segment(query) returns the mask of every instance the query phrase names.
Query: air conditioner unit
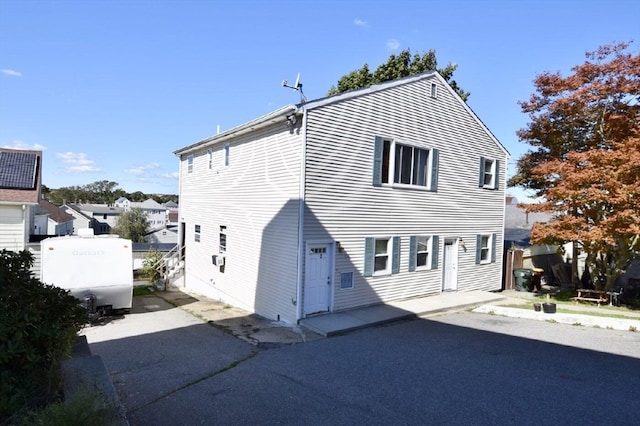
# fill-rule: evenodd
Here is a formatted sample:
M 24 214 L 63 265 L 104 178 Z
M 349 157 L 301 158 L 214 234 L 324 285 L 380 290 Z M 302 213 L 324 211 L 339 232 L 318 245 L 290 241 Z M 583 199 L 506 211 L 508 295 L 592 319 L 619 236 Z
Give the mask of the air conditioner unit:
M 225 262 L 225 255 L 219 254 L 214 254 L 216 255 L 212 255 L 212 264 L 216 266 L 224 266 Z

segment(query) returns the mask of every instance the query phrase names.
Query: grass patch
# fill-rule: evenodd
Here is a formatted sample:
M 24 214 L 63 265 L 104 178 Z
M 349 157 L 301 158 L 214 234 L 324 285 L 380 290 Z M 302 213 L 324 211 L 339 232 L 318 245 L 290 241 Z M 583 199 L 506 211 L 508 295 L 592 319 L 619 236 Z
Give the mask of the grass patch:
M 562 308 L 562 304 L 557 304 L 557 313 L 576 314 L 592 316 L 597 317 L 605 317 L 609 318 L 622 319 L 637 320 L 638 318 L 633 316 L 625 315 L 622 313 L 618 313 L 614 310 L 610 310 L 609 307 L 601 306 L 600 308 L 603 312 L 595 312 L 591 310 L 587 310 L 573 309 Z M 506 304 L 501 306 L 512 308 L 516 308 L 525 310 L 529 310 L 533 309 L 531 304 Z
M 114 415 L 117 411 L 117 407 L 105 402 L 103 397 L 95 391 L 89 391 L 87 392 L 78 392 L 71 398 L 65 401 L 53 403 L 41 409 L 30 411 L 20 419 L 11 424 L 21 426 L 34 425 L 69 426 L 83 426 L 87 425 L 98 426 L 108 426 L 117 424 Z
M 151 289 L 151 287 L 147 285 L 142 285 L 144 286 L 135 286 L 133 289 L 133 296 L 145 296 L 154 294 L 154 293 Z

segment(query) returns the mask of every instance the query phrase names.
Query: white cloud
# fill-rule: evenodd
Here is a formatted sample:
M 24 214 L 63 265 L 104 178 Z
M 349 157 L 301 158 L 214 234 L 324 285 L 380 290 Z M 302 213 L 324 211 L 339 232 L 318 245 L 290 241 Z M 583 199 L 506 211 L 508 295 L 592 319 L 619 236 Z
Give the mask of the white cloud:
M 71 172 L 81 173 L 88 172 L 96 172 L 101 170 L 96 166 L 94 161 L 88 159 L 86 153 L 80 153 L 66 152 L 64 153 L 56 153 L 56 157 L 63 162 L 66 166 L 65 170 Z
M 179 172 L 173 172 L 169 173 L 165 173 L 158 175 L 161 177 L 169 179 L 178 179 L 179 177 Z
M 0 73 L 4 74 L 4 75 L 16 77 L 20 77 L 22 76 L 21 72 L 16 71 L 11 69 L 0 69 Z
M 12 141 L 11 145 L 4 145 L 3 148 L 11 149 L 26 150 L 35 150 L 42 151 L 46 150 L 46 147 L 39 144 L 36 144 L 30 145 L 23 141 L 17 140 L 13 141 Z
M 367 22 L 358 18 L 357 17 L 354 21 L 354 24 L 357 26 L 367 26 Z
M 397 50 L 400 46 L 400 42 L 396 39 L 390 39 L 386 42 L 386 46 L 388 50 Z
M 159 164 L 154 162 L 146 165 L 137 166 L 127 169 L 125 169 L 125 173 L 136 176 L 138 176 L 142 175 L 148 171 L 156 169 L 160 167 L 160 165 Z

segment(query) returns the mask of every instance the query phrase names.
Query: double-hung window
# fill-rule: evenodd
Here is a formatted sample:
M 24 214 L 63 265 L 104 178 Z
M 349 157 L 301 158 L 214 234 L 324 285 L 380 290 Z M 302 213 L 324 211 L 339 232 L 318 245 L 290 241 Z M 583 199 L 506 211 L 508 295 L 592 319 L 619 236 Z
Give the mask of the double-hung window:
M 476 237 L 476 264 L 481 264 L 492 263 L 496 262 L 496 233 L 492 234 L 478 234 Z
M 224 147 L 224 167 L 229 166 L 230 162 L 230 146 L 229 144 L 225 144 Z
M 194 228 L 194 241 L 196 242 L 200 242 L 201 236 L 201 226 L 199 225 L 195 225 Z
M 480 157 L 479 176 L 479 187 L 487 189 L 499 189 L 499 160 L 489 159 L 490 158 Z
M 432 269 L 437 269 L 438 265 L 438 259 L 439 237 L 435 236 L 418 235 L 416 236 L 411 236 L 409 241 L 410 245 L 409 250 L 409 271 Z
M 376 136 L 374 150 L 374 161 L 373 182 L 376 187 L 385 184 L 404 186 L 409 186 L 436 191 L 437 187 L 437 182 L 439 153 L 437 149 L 420 147 Z
M 399 272 L 400 246 L 400 237 L 369 237 L 365 239 L 365 276 L 381 275 L 385 275 Z
M 224 254 L 222 253 L 226 253 L 227 249 L 226 250 L 227 244 L 227 227 L 225 226 L 220 226 L 219 239 L 219 253 Z
M 193 155 L 189 155 L 187 158 L 187 172 L 192 174 L 193 170 L 194 157 Z

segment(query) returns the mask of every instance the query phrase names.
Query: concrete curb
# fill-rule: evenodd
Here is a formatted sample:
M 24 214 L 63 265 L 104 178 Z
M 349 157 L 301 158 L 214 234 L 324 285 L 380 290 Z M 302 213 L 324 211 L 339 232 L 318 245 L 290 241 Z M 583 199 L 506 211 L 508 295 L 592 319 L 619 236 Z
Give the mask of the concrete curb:
M 86 336 L 79 336 L 72 349 L 73 358 L 66 360 L 61 363 L 61 369 L 63 381 L 63 388 L 65 400 L 69 400 L 80 392 L 95 391 L 104 398 L 104 403 L 106 407 L 110 407 L 110 416 L 112 423 L 124 426 L 129 426 L 124 408 L 121 404 L 114 386 L 103 361 L 101 357 L 97 355 L 91 355 L 90 349 L 87 341 Z
M 492 305 L 482 305 L 472 311 L 478 313 L 489 314 L 542 321 L 553 321 L 564 324 L 577 325 L 627 331 L 640 331 L 640 320 L 616 318 L 568 313 L 555 313 L 551 314 L 542 312 L 537 312 L 532 309 L 511 308 Z

